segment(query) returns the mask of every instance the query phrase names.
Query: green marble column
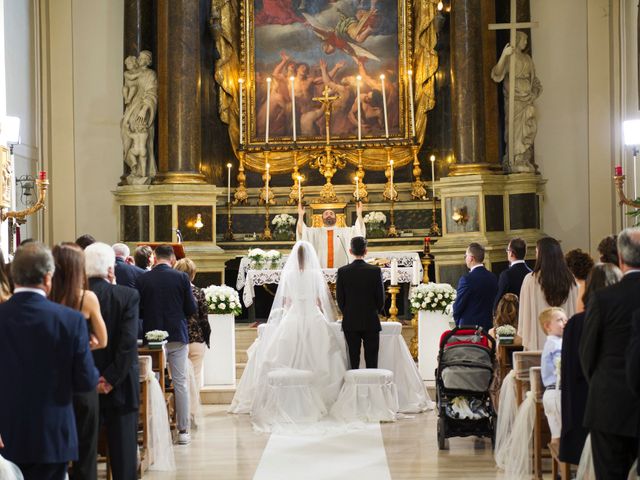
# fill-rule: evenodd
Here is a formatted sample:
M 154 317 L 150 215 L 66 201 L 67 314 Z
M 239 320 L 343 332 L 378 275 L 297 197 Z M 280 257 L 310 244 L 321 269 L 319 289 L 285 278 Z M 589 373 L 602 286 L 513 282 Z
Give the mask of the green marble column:
M 200 41 L 199 18 L 200 4 L 199 0 L 157 0 L 158 42 L 158 72 L 159 88 L 158 129 L 159 171 L 153 183 L 205 183 L 205 177 L 200 173 L 201 151 L 201 98 Z

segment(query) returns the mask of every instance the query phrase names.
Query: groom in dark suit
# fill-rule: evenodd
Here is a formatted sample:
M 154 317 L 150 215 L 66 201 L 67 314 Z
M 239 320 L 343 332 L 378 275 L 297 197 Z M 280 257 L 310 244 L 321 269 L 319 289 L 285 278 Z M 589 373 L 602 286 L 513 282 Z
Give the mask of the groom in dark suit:
M 498 292 L 494 300 L 493 311 L 495 311 L 499 302 L 505 294 L 510 293 L 514 294 L 519 297 L 522 284 L 525 276 L 532 271 L 526 264 L 524 259 L 526 255 L 527 246 L 525 241 L 521 238 L 515 238 L 510 241 L 506 251 L 510 267 L 500 273 L 498 281 Z
M 81 313 L 50 301 L 46 297 L 50 291 L 54 265 L 53 258 L 48 248 L 37 242 L 32 242 L 19 248 L 11 265 L 12 276 L 16 287 L 13 296 L 0 306 L 0 437 L 4 447 L 0 451 L 2 456 L 17 464 L 26 480 L 64 480 L 68 462 L 78 458 L 78 442 L 72 401 L 73 393 L 88 392 L 97 387 L 98 376 L 89 347 L 87 321 Z
M 457 296 L 453 306 L 453 316 L 457 326 L 481 326 L 486 333 L 493 325 L 492 316 L 493 304 L 497 291 L 497 280 L 494 274 L 486 269 L 483 264 L 485 253 L 484 246 L 474 242 L 469 245 L 465 253 L 465 262 L 470 271 L 469 273 L 460 278 L 457 289 Z
M 367 368 L 377 368 L 379 343 L 379 334 L 381 327 L 378 314 L 384 306 L 384 290 L 381 271 L 379 267 L 368 264 L 364 260 L 367 250 L 367 240 L 363 237 L 352 237 L 350 252 L 355 258 L 353 262 L 340 268 L 337 273 L 336 295 L 339 308 L 343 314 L 342 327 L 348 347 L 351 369 L 359 369 L 361 344 L 364 344 L 365 363 Z

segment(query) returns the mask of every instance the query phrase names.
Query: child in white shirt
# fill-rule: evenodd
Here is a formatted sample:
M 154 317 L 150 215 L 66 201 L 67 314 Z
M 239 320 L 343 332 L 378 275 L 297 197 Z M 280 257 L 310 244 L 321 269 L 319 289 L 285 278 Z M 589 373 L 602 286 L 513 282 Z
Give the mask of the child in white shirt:
M 560 437 L 562 424 L 561 419 L 561 393 L 558 374 L 561 355 L 563 330 L 567 320 L 567 316 L 562 308 L 552 307 L 542 311 L 539 316 L 539 323 L 547 335 L 541 358 L 541 372 L 542 382 L 545 387 L 543 398 L 544 411 L 548 421 L 551 432 L 552 442 L 558 444 Z

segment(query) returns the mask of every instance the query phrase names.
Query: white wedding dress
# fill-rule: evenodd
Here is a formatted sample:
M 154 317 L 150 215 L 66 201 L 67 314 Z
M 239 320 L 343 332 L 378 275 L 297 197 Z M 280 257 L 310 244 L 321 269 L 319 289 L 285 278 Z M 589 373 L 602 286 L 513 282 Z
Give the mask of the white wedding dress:
M 317 256 L 311 244 L 303 241 L 296 243 L 283 269 L 280 282 L 266 327 L 262 329 L 262 334 L 248 350 L 249 359 L 229 410 L 232 413 L 250 413 L 255 429 L 262 431 L 272 431 L 278 429 L 276 423 L 283 406 L 273 404 L 267 380 L 270 371 L 291 369 L 312 371 L 313 375 L 311 389 L 313 398 L 309 400 L 324 411 L 328 411 L 338 396 L 348 364 L 346 348 L 340 332 L 330 324 L 336 320 L 336 308 L 324 279 Z

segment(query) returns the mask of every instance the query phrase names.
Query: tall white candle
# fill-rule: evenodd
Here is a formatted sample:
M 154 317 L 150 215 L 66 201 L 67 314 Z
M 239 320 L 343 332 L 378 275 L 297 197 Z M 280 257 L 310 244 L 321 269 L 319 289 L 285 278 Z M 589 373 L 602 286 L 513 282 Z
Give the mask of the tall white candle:
M 436 159 L 435 155 L 431 155 L 430 158 L 431 165 L 432 181 L 432 198 L 435 198 L 435 159 Z
M 420 272 L 419 261 L 415 259 L 413 260 L 412 269 L 412 285 L 416 285 L 420 284 Z
M 356 194 L 356 201 L 359 201 L 359 178 L 356 174 L 355 178 Z
M 411 132 L 412 137 L 415 137 L 416 133 L 415 132 L 414 104 L 413 95 L 413 89 L 412 70 L 408 70 L 408 80 L 409 92 L 410 110 Z
M 292 75 L 290 78 L 290 82 L 292 109 L 292 122 L 293 140 L 295 143 L 296 139 L 296 129 L 295 96 L 295 90 L 294 85 L 295 79 Z
M 297 177 L 298 183 L 298 198 L 300 204 L 302 200 L 301 193 L 301 182 L 302 178 L 299 174 Z
M 360 97 L 361 93 L 360 86 L 362 78 L 359 74 L 356 78 L 357 82 L 356 84 L 357 94 L 357 117 L 358 137 L 358 141 L 361 141 L 361 132 L 362 134 L 361 127 L 361 99 Z
M 239 118 L 239 142 L 242 146 L 243 142 L 243 86 L 244 81 L 242 77 L 237 81 L 239 81 Z
M 397 258 L 396 260 L 395 258 L 391 260 L 391 276 L 390 283 L 393 287 L 398 285 L 398 267 Z
M 379 78 L 380 78 L 381 82 L 381 86 L 383 101 L 384 122 L 385 130 L 385 138 L 389 138 L 388 122 L 387 115 L 386 93 L 385 90 L 385 75 L 381 74 Z
M 228 196 L 227 194 L 228 200 L 229 205 L 231 201 L 231 172 L 232 164 L 230 163 L 227 164 L 228 174 Z
M 265 143 L 269 143 L 269 131 L 270 109 L 270 98 L 271 78 L 269 77 L 265 80 L 267 80 L 267 88 L 266 111 L 266 122 L 265 139 Z

